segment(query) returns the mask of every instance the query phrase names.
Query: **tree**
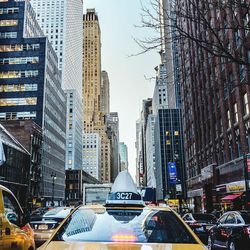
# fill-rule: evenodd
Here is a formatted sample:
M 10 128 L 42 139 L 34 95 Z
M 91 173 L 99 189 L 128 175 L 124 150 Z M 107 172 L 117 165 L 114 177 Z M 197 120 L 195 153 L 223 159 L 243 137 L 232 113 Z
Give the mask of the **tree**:
M 189 43 L 193 43 L 199 48 L 206 50 L 211 56 L 224 58 L 229 61 L 248 66 L 250 65 L 250 0 L 161 0 L 151 0 L 148 6 L 142 4 L 142 12 L 141 25 L 137 27 L 152 29 L 157 32 L 155 37 L 149 37 L 145 39 L 135 39 L 136 43 L 140 46 L 142 50 L 139 54 L 154 49 L 163 49 L 169 44 L 176 43 L 183 46 Z

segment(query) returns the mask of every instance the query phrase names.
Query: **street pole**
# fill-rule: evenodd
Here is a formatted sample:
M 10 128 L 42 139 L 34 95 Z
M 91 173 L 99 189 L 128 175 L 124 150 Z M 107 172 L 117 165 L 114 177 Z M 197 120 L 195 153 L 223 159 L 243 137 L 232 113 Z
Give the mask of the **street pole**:
M 245 210 L 248 210 L 250 201 L 249 198 L 250 198 L 249 187 L 249 182 L 250 166 L 250 155 L 246 154 L 245 153 L 243 157 L 244 161 L 244 174 L 246 190 L 245 193 L 246 198 L 245 201 Z
M 54 186 L 56 177 L 56 173 L 51 172 L 53 173 L 51 174 L 52 180 L 52 201 L 51 205 L 54 206 Z

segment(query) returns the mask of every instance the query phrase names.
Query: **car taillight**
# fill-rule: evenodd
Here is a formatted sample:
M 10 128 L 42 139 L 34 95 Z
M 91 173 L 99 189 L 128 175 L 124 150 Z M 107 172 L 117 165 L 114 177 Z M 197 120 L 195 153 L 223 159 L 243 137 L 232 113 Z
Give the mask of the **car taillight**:
M 112 241 L 115 242 L 135 242 L 137 239 L 137 237 L 133 235 L 113 235 L 112 237 Z
M 244 226 L 243 231 L 246 235 L 250 236 L 250 227 L 245 227 Z
M 193 223 L 191 224 L 189 225 L 196 228 L 197 227 L 202 227 L 202 225 L 198 223 Z
M 34 233 L 32 229 L 29 225 L 29 224 L 24 225 L 26 226 L 21 227 L 21 230 L 25 231 L 29 236 L 34 237 Z

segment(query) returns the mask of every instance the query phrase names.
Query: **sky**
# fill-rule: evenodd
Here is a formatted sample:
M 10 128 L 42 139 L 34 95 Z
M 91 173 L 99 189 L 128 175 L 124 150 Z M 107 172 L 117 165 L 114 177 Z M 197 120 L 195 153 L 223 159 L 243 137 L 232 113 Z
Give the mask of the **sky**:
M 159 55 L 156 50 L 139 56 L 130 56 L 141 51 L 141 50 L 133 39 L 134 37 L 139 38 L 154 36 L 150 31 L 135 27 L 135 25 L 140 25 L 142 12 L 140 0 L 84 0 L 84 13 L 87 8 L 94 8 L 98 14 L 101 31 L 102 55 L 102 69 L 108 72 L 110 83 L 110 108 L 111 112 L 118 112 L 119 118 L 119 123 L 120 141 L 125 143 L 128 147 L 129 170 L 133 178 L 135 178 L 136 170 L 136 151 L 135 147 L 136 135 L 136 121 L 139 117 L 142 106 L 142 100 L 153 96 L 154 80 L 148 80 L 156 75 L 154 68 L 159 64 L 160 60 Z M 144 0 L 143 2 L 148 2 Z

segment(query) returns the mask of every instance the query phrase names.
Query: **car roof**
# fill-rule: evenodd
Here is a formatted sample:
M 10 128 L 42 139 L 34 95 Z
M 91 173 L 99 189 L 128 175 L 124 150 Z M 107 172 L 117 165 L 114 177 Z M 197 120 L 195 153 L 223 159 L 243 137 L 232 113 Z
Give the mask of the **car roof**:
M 153 210 L 165 211 L 169 211 L 173 212 L 173 210 L 169 207 L 149 206 L 134 206 L 120 205 L 114 206 L 92 205 L 81 205 L 80 208 L 95 209 L 101 209 L 105 208 L 108 209 L 125 209 L 134 210 L 141 209 L 139 210 L 146 208 Z
M 14 196 L 15 196 L 12 192 L 11 190 L 10 190 L 6 187 L 2 185 L 0 185 L 0 189 L 1 189 L 12 194 Z

